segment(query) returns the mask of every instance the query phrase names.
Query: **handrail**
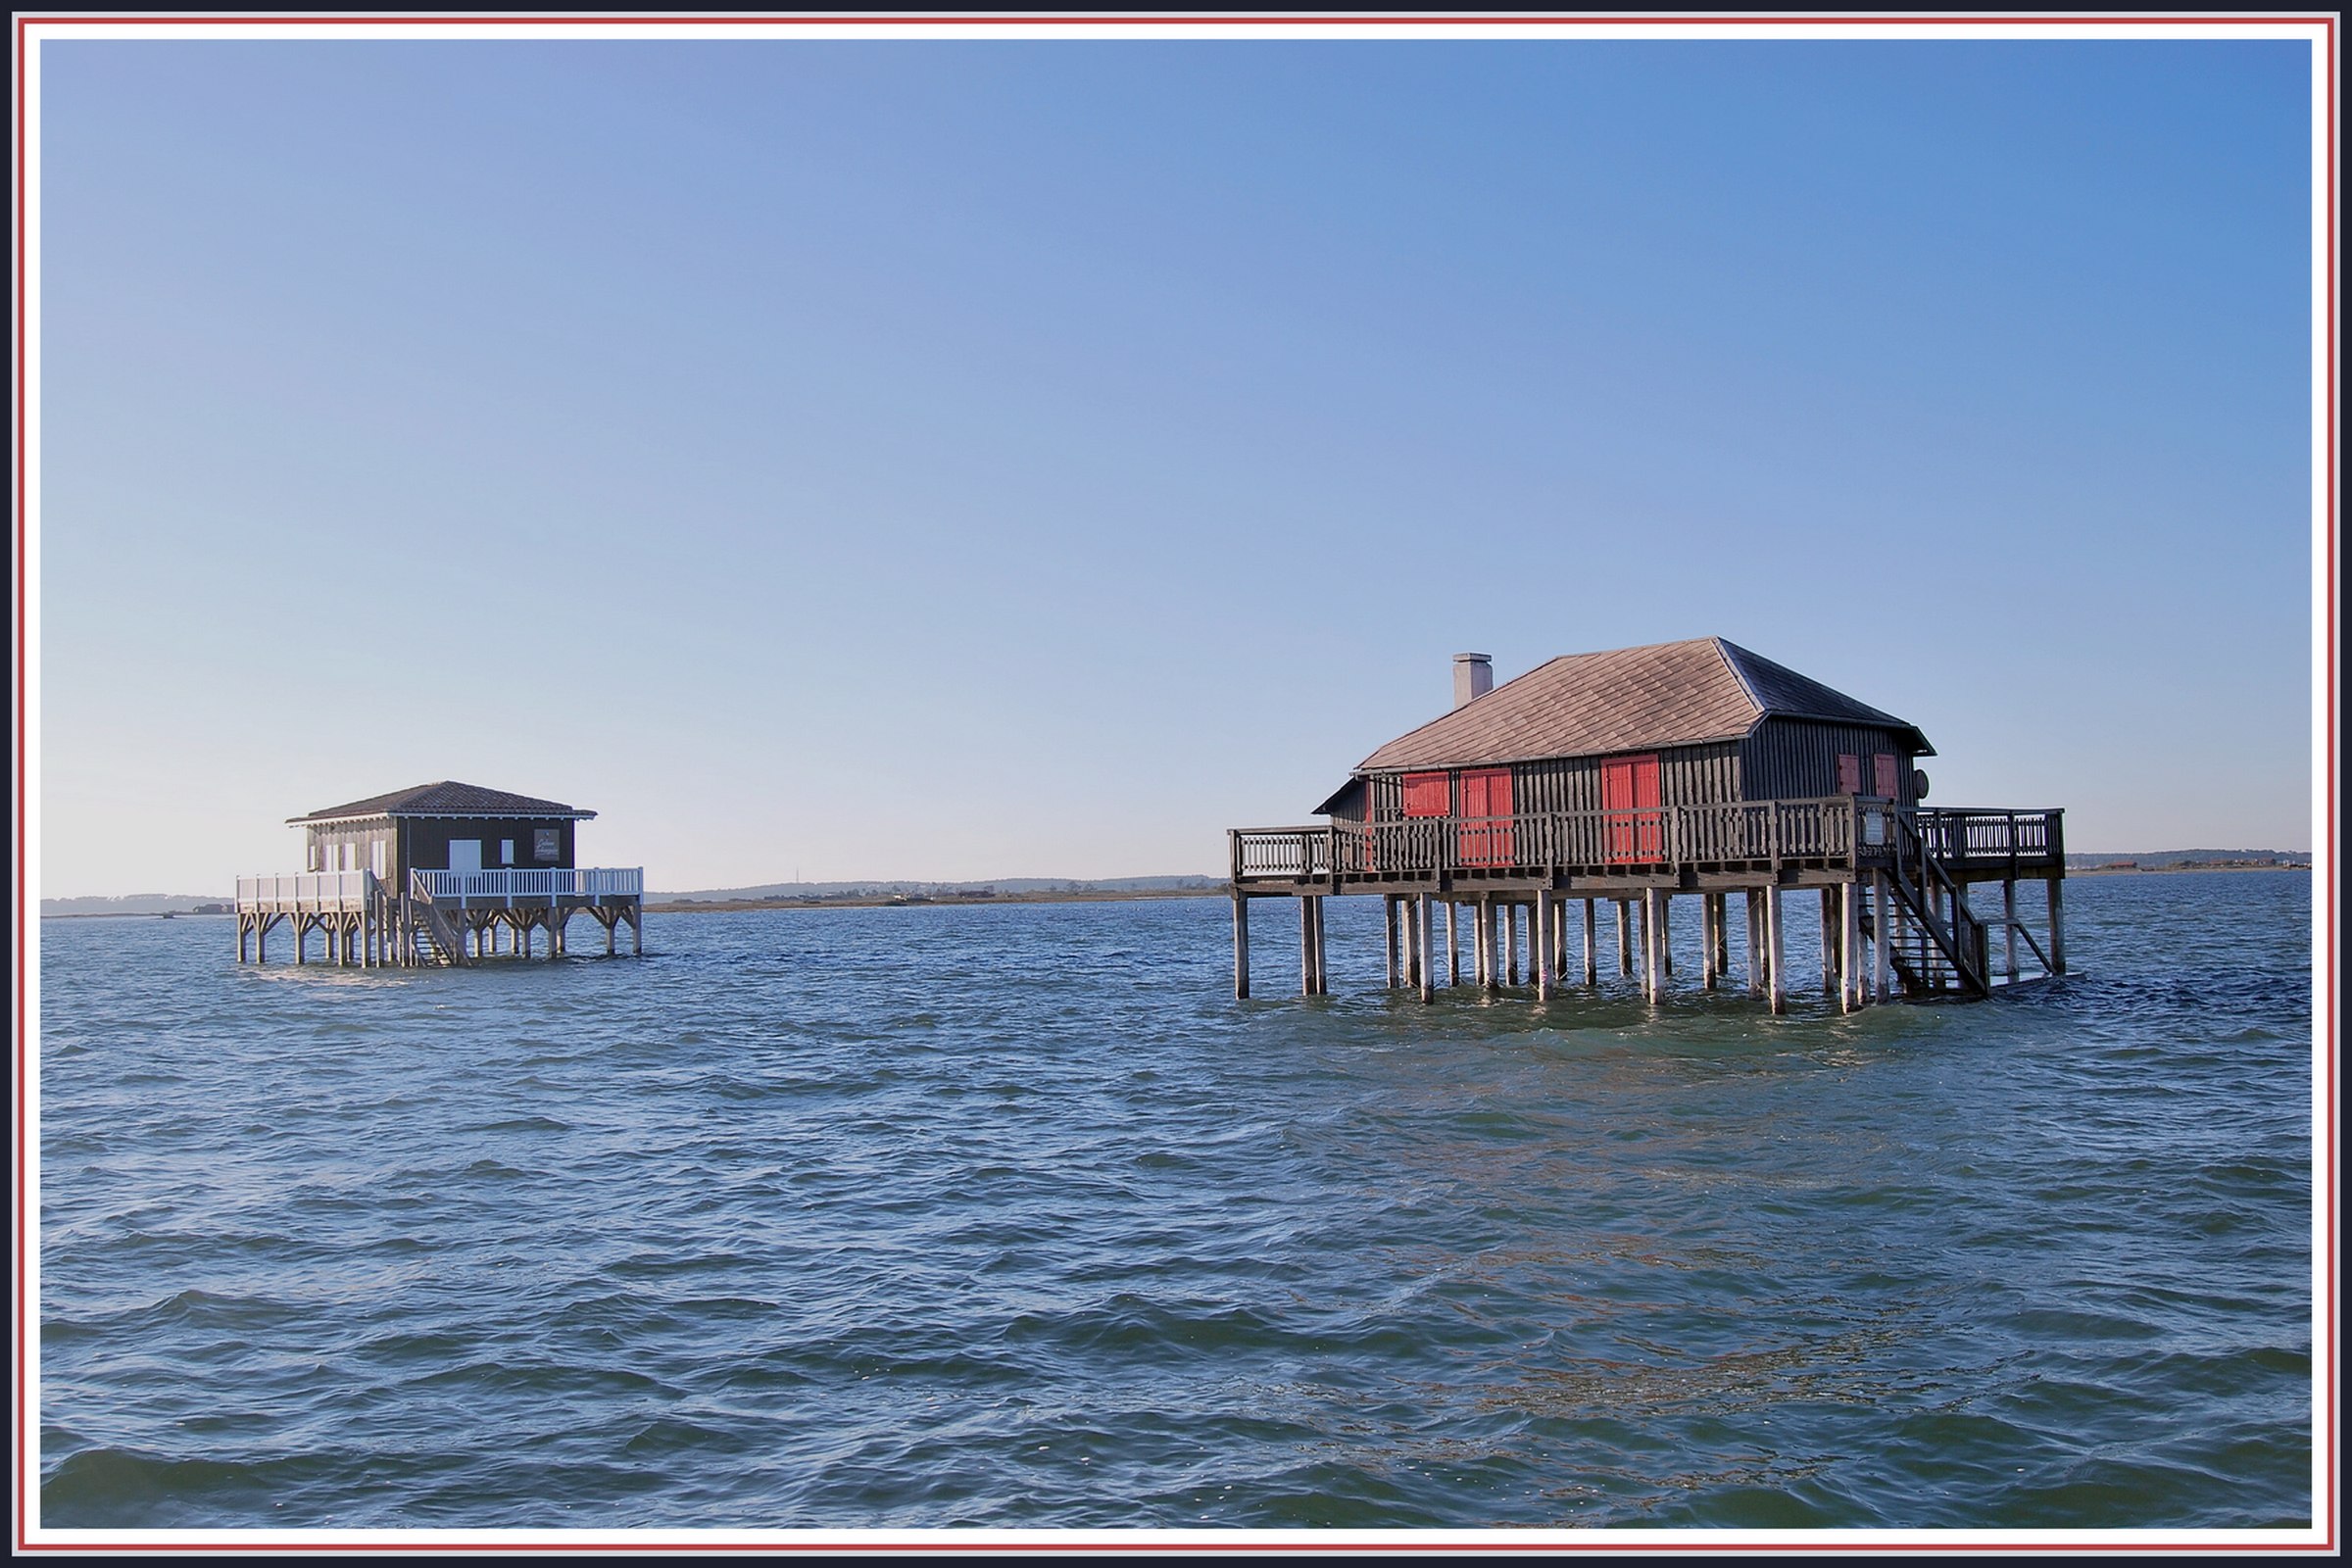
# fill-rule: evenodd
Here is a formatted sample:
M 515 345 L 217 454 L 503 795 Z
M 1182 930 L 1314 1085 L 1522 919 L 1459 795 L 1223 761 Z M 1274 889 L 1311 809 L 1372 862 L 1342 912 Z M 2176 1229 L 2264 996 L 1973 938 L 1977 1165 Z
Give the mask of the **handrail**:
M 1943 865 L 2000 860 L 2061 863 L 2059 812 L 1962 808 L 1907 809 L 1886 797 L 1829 797 L 1471 817 L 1440 816 L 1308 826 L 1230 829 L 1230 873 L 1237 884 L 1258 879 L 1305 880 L 1346 875 L 1439 875 L 1461 871 L 1655 868 L 1706 863 L 1780 866 L 1789 861 L 1831 860 L 1902 867 L 1907 855 L 1921 861 L 1920 880 L 1946 873 Z
M 237 877 L 237 905 L 242 911 L 296 907 L 306 910 L 347 910 L 367 907 L 383 892 L 371 870 L 352 870 Z
M 643 896 L 643 868 L 504 868 L 476 871 L 416 870 L 411 873 L 411 896 L 425 900 L 495 900 Z

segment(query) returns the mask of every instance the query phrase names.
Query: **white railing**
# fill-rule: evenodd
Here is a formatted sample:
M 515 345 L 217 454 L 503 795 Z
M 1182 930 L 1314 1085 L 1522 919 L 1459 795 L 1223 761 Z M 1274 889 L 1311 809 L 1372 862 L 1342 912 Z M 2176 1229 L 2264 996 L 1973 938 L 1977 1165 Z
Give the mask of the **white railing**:
M 237 878 L 237 901 L 240 910 L 354 910 L 367 908 L 381 893 L 373 872 L 361 870 L 242 877 Z
M 643 868 L 552 868 L 497 869 L 468 872 L 418 870 L 412 873 L 412 896 L 430 900 L 456 903 L 531 901 L 570 897 L 642 897 Z

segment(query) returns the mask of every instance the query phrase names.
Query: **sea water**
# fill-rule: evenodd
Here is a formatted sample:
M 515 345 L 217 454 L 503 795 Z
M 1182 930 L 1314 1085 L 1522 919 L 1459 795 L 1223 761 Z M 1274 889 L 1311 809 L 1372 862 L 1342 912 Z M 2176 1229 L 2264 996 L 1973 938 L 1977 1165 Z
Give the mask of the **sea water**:
M 1606 913 L 1599 990 L 1416 999 L 1382 989 L 1378 901 L 1330 903 L 1332 996 L 1300 999 L 1294 906 L 1256 905 L 1256 996 L 1235 1001 L 1225 900 L 649 915 L 646 954 L 418 972 L 237 965 L 226 919 L 48 920 L 40 930 L 39 1522 L 50 1527 L 2292 1527 L 2311 1519 L 2313 1041 L 2309 880 L 2298 872 L 2081 878 L 2068 888 L 2070 978 L 1976 1004 L 1884 1005 L 1845 1016 L 1812 991 L 1786 1016 L 1699 987 L 1690 929 L 1673 996 L 1652 1008 L 1619 976 Z M 1804 970 L 1807 904 L 1790 899 L 1791 968 Z

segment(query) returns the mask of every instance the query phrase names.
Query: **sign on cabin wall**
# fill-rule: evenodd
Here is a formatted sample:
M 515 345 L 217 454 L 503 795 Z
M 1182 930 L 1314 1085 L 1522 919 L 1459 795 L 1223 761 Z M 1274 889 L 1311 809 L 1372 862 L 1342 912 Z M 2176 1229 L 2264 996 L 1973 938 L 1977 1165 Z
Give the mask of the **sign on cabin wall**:
M 534 858 L 540 861 L 552 861 L 560 858 L 560 829 L 543 827 L 534 830 Z

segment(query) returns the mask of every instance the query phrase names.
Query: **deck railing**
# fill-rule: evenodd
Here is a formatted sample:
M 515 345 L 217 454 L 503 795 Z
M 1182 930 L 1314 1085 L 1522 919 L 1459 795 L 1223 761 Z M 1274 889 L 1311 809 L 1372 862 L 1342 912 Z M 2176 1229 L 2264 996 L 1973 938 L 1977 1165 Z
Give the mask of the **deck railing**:
M 644 875 L 641 868 L 528 868 L 470 871 L 417 870 L 411 874 L 412 896 L 438 902 L 513 902 L 576 897 L 642 897 Z
M 304 912 L 360 910 L 368 907 L 381 893 L 379 882 L 370 870 L 361 870 L 240 877 L 236 881 L 238 908 L 243 911 L 299 910 Z
M 1467 818 L 1432 817 L 1371 823 L 1231 830 L 1231 873 L 1237 882 L 1352 876 L 1419 876 L 1446 873 L 1674 867 L 1818 861 L 1860 864 L 1890 863 L 1897 851 L 1897 813 L 1938 859 L 2050 862 L 2063 857 L 2059 811 L 1903 809 L 1890 799 L 1838 797 Z

